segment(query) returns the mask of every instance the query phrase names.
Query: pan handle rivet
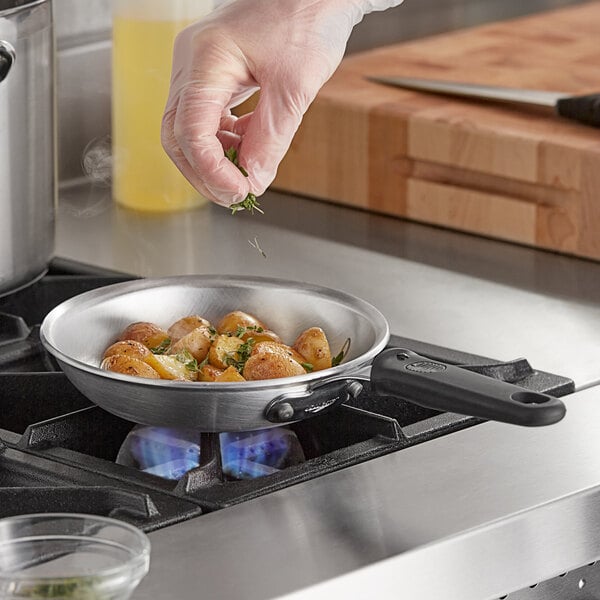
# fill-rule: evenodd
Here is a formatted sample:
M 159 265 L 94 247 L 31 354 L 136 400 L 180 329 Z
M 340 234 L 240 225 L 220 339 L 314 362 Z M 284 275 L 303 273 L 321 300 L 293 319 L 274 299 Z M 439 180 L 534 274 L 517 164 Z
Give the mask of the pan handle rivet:
M 347 389 L 349 394 L 351 398 L 356 398 L 360 395 L 363 390 L 363 385 L 356 381 L 354 381 L 349 384 Z
M 292 419 L 294 415 L 294 409 L 291 404 L 287 403 L 282 403 L 277 409 L 277 415 L 278 419 L 282 421 L 286 421 Z

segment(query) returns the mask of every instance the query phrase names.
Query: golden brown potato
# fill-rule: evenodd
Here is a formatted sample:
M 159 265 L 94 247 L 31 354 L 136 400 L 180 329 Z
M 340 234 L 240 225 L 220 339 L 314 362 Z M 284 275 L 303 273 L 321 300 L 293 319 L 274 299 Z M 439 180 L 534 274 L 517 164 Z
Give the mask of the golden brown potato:
M 104 353 L 103 358 L 116 355 L 123 355 L 144 360 L 143 359 L 151 353 L 149 349 L 141 343 L 133 340 L 123 340 L 115 343 L 108 347 Z
M 168 328 L 167 333 L 171 340 L 172 345 L 173 344 L 194 330 L 200 327 L 210 328 L 211 326 L 209 321 L 198 315 L 191 315 L 178 320 Z
M 211 347 L 211 340 L 212 336 L 209 327 L 205 326 L 199 326 L 170 346 L 169 353 L 174 354 L 178 354 L 186 349 L 198 362 L 202 362 L 206 357 Z
M 245 342 L 251 337 L 256 343 L 263 342 L 267 342 L 282 343 L 281 338 L 274 332 L 270 330 L 265 330 L 261 331 L 246 331 L 241 337 Z
M 235 334 L 238 328 L 238 327 L 247 328 L 249 327 L 254 328 L 259 328 L 265 330 L 268 328 L 255 317 L 247 313 L 240 311 L 233 311 L 224 316 L 219 322 L 216 328 L 218 333 L 221 334 L 230 333 Z
M 122 354 L 117 354 L 108 357 L 103 360 L 101 364 L 101 368 L 107 370 L 123 374 L 136 376 L 153 379 L 160 379 L 159 373 L 146 363 L 140 359 Z
M 246 362 L 243 371 L 243 377 L 247 380 L 262 380 L 296 376 L 306 374 L 305 368 L 290 356 L 285 353 L 274 352 L 270 351 L 263 351 L 251 356 Z
M 324 331 L 318 327 L 311 327 L 301 333 L 293 344 L 293 348 L 303 357 L 303 361 L 312 365 L 314 371 L 322 370 L 332 366 L 332 361 L 330 347 Z
M 158 347 L 165 343 L 169 337 L 166 331 L 165 331 L 153 323 L 145 322 L 137 322 L 129 325 L 122 333 L 119 337 L 119 341 L 131 340 L 138 341 L 150 349 Z
M 218 335 L 212 345 L 209 352 L 209 363 L 217 368 L 225 370 L 230 366 L 230 360 L 239 360 L 238 349 L 244 344 L 243 340 L 234 336 L 222 335 Z
M 223 370 L 217 368 L 209 364 L 206 364 L 199 369 L 198 376 L 198 381 L 209 382 L 214 382 L 218 376 L 222 374 Z
M 304 357 L 291 347 L 281 343 L 268 341 L 264 342 L 260 342 L 255 345 L 252 350 L 251 355 L 267 352 L 280 354 L 284 356 L 290 357 L 299 363 L 307 362 Z
M 244 377 L 239 373 L 235 367 L 231 366 L 224 371 L 220 374 L 215 377 L 214 382 L 241 382 L 245 381 Z
M 118 341 L 105 350 L 101 367 L 115 371 L 155 378 L 192 381 L 236 381 L 270 379 L 297 376 L 331 367 L 332 362 L 331 351 L 324 331 L 318 327 L 312 327 L 302 332 L 291 346 L 284 344 L 279 336 L 253 315 L 239 310 L 235 310 L 223 316 L 215 330 L 208 320 L 199 315 L 185 316 L 171 324 L 167 332 L 152 322 L 132 322 L 121 334 Z
M 145 362 L 157 372 L 162 379 L 173 380 L 185 380 L 190 381 L 195 380 L 197 376 L 195 372 L 189 369 L 176 357 L 172 355 L 157 355 L 151 354 L 145 358 Z

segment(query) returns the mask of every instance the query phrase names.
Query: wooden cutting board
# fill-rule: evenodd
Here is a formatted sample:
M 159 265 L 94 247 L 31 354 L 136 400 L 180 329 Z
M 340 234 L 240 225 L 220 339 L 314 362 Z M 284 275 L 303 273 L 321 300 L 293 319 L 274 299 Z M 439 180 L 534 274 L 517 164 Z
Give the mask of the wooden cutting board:
M 600 130 L 570 122 L 541 111 L 406 91 L 369 82 L 366 75 L 392 75 L 444 79 L 581 94 L 600 92 L 600 0 L 582 5 L 390 46 L 351 56 L 345 59 L 310 107 L 277 176 L 274 188 L 418 221 L 600 260 Z

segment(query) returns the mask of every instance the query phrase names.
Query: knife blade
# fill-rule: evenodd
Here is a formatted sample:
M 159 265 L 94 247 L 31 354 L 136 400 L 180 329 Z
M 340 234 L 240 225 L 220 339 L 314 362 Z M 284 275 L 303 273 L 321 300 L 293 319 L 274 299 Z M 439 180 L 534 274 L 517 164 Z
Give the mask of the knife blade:
M 596 127 L 600 127 L 600 94 L 591 94 L 579 96 L 572 96 L 565 93 L 557 92 L 472 84 L 460 82 L 403 77 L 381 76 L 371 76 L 366 78 L 374 82 L 412 90 L 477 99 L 549 108 L 562 117 Z

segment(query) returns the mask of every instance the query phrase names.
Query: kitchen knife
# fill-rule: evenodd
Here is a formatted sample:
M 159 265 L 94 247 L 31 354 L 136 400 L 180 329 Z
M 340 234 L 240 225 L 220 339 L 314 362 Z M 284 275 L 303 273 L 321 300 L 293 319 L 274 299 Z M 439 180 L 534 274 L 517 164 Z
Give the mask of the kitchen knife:
M 493 101 L 551 108 L 560 116 L 596 127 L 600 127 L 600 94 L 593 94 L 578 96 L 570 96 L 565 93 L 489 86 L 447 81 L 412 78 L 375 76 L 366 78 L 370 81 L 407 89 Z

